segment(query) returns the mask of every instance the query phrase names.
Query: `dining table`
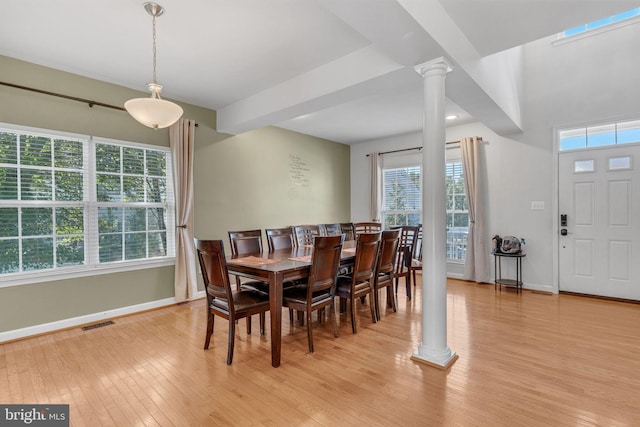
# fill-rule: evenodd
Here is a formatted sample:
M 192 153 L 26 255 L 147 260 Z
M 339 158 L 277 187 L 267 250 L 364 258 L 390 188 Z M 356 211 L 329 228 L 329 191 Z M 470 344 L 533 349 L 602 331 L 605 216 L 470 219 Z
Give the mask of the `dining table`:
M 282 249 L 269 252 L 230 256 L 226 258 L 228 272 L 231 274 L 268 283 L 269 287 L 271 349 L 272 367 L 279 367 L 281 363 L 283 283 L 307 278 L 310 272 L 313 244 L 287 249 Z M 340 267 L 353 264 L 355 257 L 355 241 L 345 241 L 341 253 Z

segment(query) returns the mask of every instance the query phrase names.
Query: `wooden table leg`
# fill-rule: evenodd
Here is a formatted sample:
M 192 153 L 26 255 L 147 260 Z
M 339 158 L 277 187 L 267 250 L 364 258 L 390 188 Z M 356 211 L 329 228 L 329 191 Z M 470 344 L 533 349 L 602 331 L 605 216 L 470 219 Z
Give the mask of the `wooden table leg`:
M 283 278 L 282 273 L 276 273 L 271 274 L 269 279 L 270 287 L 269 291 L 270 299 L 270 314 L 271 330 L 270 328 L 271 340 L 272 366 L 279 367 L 281 360 L 281 338 L 282 316 L 282 286 Z

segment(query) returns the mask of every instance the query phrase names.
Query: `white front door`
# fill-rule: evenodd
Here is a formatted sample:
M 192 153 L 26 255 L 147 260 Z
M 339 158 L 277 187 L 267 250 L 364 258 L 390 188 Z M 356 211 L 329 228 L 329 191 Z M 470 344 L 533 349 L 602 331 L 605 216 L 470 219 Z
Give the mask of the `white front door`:
M 559 212 L 560 216 L 559 255 L 559 290 L 626 299 L 640 300 L 640 145 L 620 145 L 615 147 L 559 153 Z

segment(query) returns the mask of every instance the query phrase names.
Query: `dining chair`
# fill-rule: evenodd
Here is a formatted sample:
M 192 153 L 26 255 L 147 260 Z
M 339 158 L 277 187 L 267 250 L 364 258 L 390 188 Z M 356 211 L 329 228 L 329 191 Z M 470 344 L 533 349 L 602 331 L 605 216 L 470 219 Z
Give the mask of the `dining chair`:
M 408 269 L 411 264 L 415 250 L 414 244 L 418 233 L 418 226 L 395 226 L 390 229 L 400 229 L 401 231 L 398 249 L 398 254 L 396 260 L 396 268 L 394 273 L 395 279 L 395 292 L 397 295 L 400 278 L 405 278 L 406 294 L 408 299 L 411 299 L 412 294 L 411 287 L 411 271 Z
M 320 227 L 317 225 L 300 225 L 294 227 L 294 231 L 296 239 L 296 243 L 298 247 L 308 246 L 312 246 L 314 243 L 314 238 L 320 235 Z
M 386 287 L 387 295 L 387 304 L 395 313 L 397 310 L 397 306 L 394 289 L 393 291 L 395 266 L 401 231 L 399 228 L 395 230 L 386 230 L 382 232 L 379 254 L 374 279 L 374 298 L 376 317 L 380 321 L 380 314 L 379 291 Z
M 329 236 L 338 235 L 342 234 L 340 224 L 336 223 L 332 224 L 320 224 L 320 235 L 323 236 Z
M 262 251 L 262 233 L 260 229 L 255 230 L 233 231 L 228 231 L 228 233 L 231 249 L 231 255 L 234 256 L 254 254 L 260 254 Z M 242 286 L 242 282 L 239 276 L 236 276 L 236 286 L 238 290 Z
M 378 232 L 382 231 L 382 224 L 378 222 L 356 222 L 358 223 L 354 223 L 355 233 L 356 235 L 362 233 Z
M 407 262 L 408 266 L 408 270 L 412 277 L 413 286 L 415 287 L 417 284 L 416 272 L 418 271 L 422 272 L 422 224 L 417 225 L 417 231 L 415 237 L 412 252 L 411 260 Z
M 354 224 L 352 223 L 340 223 L 341 232 L 346 235 L 345 236 L 345 241 L 355 240 L 355 231 Z
M 314 353 L 311 315 L 313 311 L 329 307 L 331 321 L 333 322 L 334 336 L 338 337 L 337 317 L 335 311 L 335 298 L 337 274 L 344 238 L 343 234 L 338 236 L 321 236 L 315 237 L 309 275 L 304 286 L 295 286 L 283 290 L 283 306 L 305 313 L 309 352 Z
M 265 229 L 265 233 L 267 237 L 268 248 L 269 252 L 282 249 L 289 249 L 295 247 L 295 237 L 294 232 L 292 227 L 286 227 L 282 228 Z
M 357 331 L 356 324 L 356 299 L 371 295 L 369 306 L 373 323 L 377 322 L 375 311 L 374 292 L 374 279 L 376 268 L 381 237 L 381 232 L 374 233 L 361 233 L 356 236 L 356 241 L 355 262 L 351 274 L 347 276 L 339 276 L 337 280 L 337 286 L 336 295 L 340 298 L 341 304 L 341 308 L 345 306 L 346 300 L 350 300 L 352 331 L 355 335 Z
M 229 325 L 228 338 L 227 365 L 232 363 L 235 339 L 235 327 L 237 319 L 247 318 L 247 333 L 251 334 L 250 321 L 252 314 L 260 314 L 260 334 L 264 336 L 265 322 L 265 314 L 269 309 L 269 296 L 249 289 L 231 290 L 223 243 L 221 240 L 201 240 L 196 238 L 194 239 L 207 297 L 207 325 L 204 349 L 208 350 L 214 327 L 214 319 L 216 315 L 228 320 Z

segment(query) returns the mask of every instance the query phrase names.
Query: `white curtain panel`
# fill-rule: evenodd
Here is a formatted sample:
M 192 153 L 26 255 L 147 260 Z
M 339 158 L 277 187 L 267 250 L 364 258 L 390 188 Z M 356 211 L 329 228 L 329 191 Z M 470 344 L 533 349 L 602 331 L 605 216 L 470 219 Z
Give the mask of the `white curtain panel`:
M 194 147 L 195 141 L 195 120 L 181 119 L 170 127 L 170 144 L 173 162 L 176 212 L 176 250 L 175 273 L 175 297 L 178 302 L 192 299 L 197 291 L 194 238 L 194 220 L 193 211 L 194 207 L 193 180 Z
M 490 261 L 489 256 L 489 245 L 486 234 L 486 224 L 484 207 L 485 201 L 481 190 L 483 186 L 479 180 L 481 176 L 480 169 L 482 163 L 480 159 L 480 148 L 481 140 L 477 137 L 463 138 L 461 142 L 462 159 L 465 185 L 469 215 L 469 226 L 464 273 L 464 279 L 479 282 L 489 282 Z
M 371 176 L 370 181 L 370 215 L 372 221 L 381 222 L 381 205 L 382 199 L 381 195 L 382 189 L 382 167 L 381 163 L 382 155 L 381 157 L 377 151 L 369 154 Z

